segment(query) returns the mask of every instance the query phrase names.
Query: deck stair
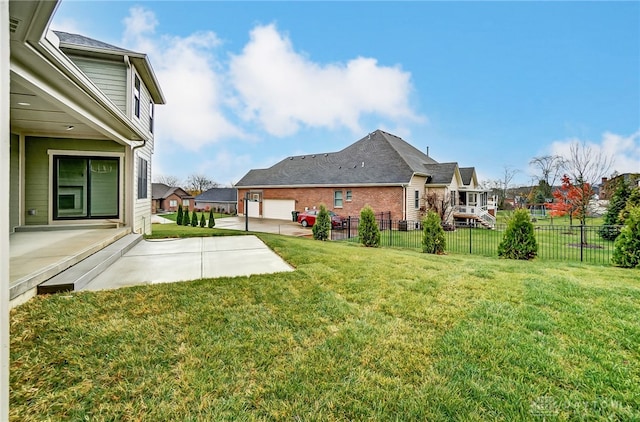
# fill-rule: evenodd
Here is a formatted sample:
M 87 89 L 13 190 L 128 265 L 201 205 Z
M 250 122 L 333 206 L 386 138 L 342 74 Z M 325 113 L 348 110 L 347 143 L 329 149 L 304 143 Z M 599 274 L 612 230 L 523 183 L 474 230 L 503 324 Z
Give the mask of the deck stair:
M 80 290 L 101 273 L 142 240 L 142 235 L 135 233 L 130 233 L 121 238 L 62 272 L 48 280 L 38 286 L 37 291 L 38 294 L 46 294 L 69 291 Z

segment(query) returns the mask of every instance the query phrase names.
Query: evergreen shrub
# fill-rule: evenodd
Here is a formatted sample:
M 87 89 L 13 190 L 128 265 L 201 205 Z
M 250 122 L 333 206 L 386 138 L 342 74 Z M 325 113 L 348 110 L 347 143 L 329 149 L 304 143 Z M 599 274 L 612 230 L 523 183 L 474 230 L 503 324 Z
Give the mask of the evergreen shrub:
M 513 259 L 528 260 L 533 259 L 537 255 L 538 247 L 534 233 L 534 229 L 528 210 L 520 208 L 516 210 L 508 222 L 503 238 L 498 247 L 498 256 L 506 258 Z

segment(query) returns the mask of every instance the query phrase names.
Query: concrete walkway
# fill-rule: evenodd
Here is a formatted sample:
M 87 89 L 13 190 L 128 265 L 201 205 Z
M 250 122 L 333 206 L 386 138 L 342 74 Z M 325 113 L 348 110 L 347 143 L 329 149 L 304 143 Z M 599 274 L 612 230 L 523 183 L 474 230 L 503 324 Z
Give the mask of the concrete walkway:
M 204 278 L 228 277 L 293 271 L 292 267 L 270 249 L 256 236 L 211 237 L 178 239 L 146 240 L 139 243 L 101 274 L 89 283 L 83 290 L 98 290 L 113 289 L 128 286 L 194 280 Z

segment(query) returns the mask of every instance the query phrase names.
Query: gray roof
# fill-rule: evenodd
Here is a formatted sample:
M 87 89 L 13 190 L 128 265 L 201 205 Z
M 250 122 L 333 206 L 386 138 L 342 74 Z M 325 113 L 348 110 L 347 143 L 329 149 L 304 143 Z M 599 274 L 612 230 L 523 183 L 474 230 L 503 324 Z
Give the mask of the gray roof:
M 376 130 L 353 144 L 338 152 L 313 154 L 309 155 L 288 157 L 268 169 L 252 169 L 234 186 L 239 187 L 274 186 L 321 185 L 402 184 L 409 183 L 414 173 L 429 175 L 434 169 L 437 162 L 399 137 L 380 130 Z
M 442 184 L 447 185 L 451 183 L 453 179 L 457 167 L 457 163 L 453 162 L 454 163 L 440 163 L 432 164 L 425 166 L 429 175 L 427 180 L 427 184 L 440 185 Z
M 203 192 L 195 197 L 195 201 L 208 202 L 230 202 L 237 203 L 237 188 L 212 188 L 204 192 Z
M 471 183 L 473 175 L 475 171 L 475 167 L 465 167 L 463 168 L 459 168 L 460 174 L 464 185 L 468 185 Z
M 165 184 L 161 183 L 152 183 L 152 199 L 164 199 L 174 193 L 179 197 L 187 199 L 190 198 L 194 198 L 183 189 L 179 187 L 171 187 Z
M 77 34 L 54 30 L 54 32 L 62 44 L 67 44 L 76 46 L 87 47 L 94 49 L 118 52 L 121 53 L 133 53 L 133 51 L 128 50 L 100 41 Z

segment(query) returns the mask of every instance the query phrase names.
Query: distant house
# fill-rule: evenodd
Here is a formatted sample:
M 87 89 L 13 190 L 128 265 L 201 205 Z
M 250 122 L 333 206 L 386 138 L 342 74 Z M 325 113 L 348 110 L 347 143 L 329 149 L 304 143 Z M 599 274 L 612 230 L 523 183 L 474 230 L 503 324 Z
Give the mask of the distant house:
M 152 183 L 152 213 L 165 212 L 174 212 L 178 210 L 178 206 L 182 204 L 183 210 L 193 211 L 195 207 L 195 201 L 193 196 L 180 187 L 171 187 L 162 183 Z
M 600 200 L 609 200 L 613 194 L 619 182 L 620 183 L 626 183 L 629 187 L 633 187 L 640 186 L 640 173 L 625 173 L 615 176 L 610 179 L 603 177 L 599 188 L 598 196 Z
M 237 188 L 211 188 L 195 197 L 195 207 L 199 209 L 212 209 L 217 212 L 232 214 L 237 214 Z
M 488 192 L 479 187 L 474 167 L 460 168 L 457 163 L 439 163 L 401 138 L 378 129 L 353 144 L 338 152 L 287 157 L 270 168 L 250 170 L 235 186 L 238 190 L 238 199 L 249 195 L 248 208 L 244 209 L 244 201 L 238 202 L 238 213 L 256 217 L 290 220 L 292 211 L 301 211 L 323 205 L 340 215 L 358 215 L 365 205 L 370 205 L 377 212 L 390 212 L 393 220 L 420 220 L 433 203 L 446 203 L 451 211 L 447 218 L 467 221 L 472 220 L 491 227 L 496 219 L 488 213 Z

